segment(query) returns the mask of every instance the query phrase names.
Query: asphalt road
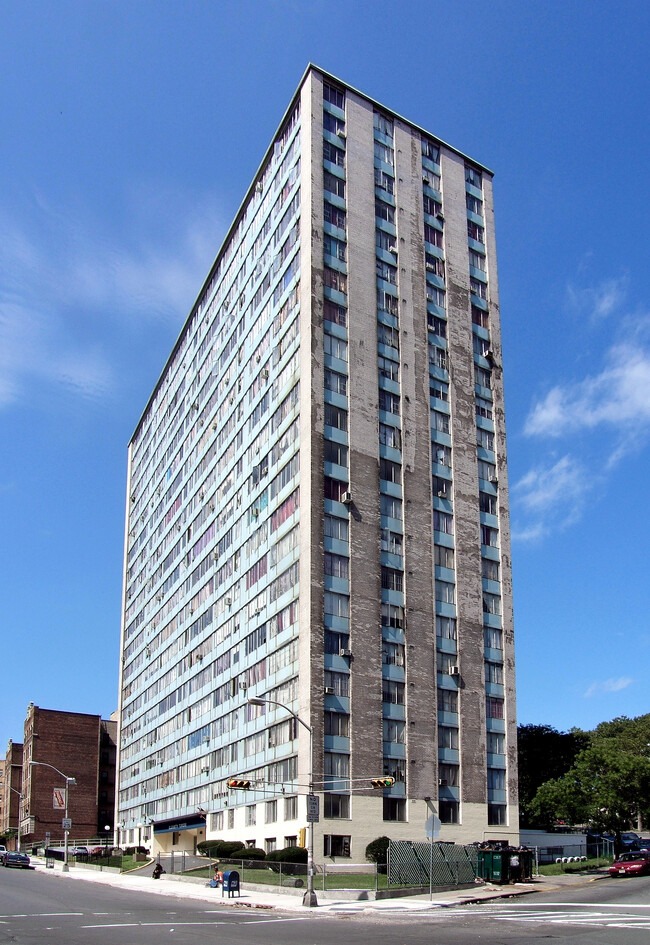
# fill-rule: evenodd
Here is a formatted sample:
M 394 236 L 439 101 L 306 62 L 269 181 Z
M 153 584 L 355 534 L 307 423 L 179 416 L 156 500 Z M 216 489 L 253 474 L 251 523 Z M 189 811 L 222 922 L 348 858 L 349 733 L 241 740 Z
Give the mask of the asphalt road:
M 80 881 L 62 881 L 35 871 L 0 870 L 0 943 L 19 945 L 157 945 L 166 940 L 178 945 L 342 945 L 433 945 L 467 945 L 482 941 L 491 945 L 530 945 L 541 941 L 564 945 L 645 945 L 650 939 L 650 878 L 606 880 L 548 893 L 416 913 L 379 911 L 350 915 L 343 910 L 337 913 L 285 913 L 174 899 L 165 896 Z

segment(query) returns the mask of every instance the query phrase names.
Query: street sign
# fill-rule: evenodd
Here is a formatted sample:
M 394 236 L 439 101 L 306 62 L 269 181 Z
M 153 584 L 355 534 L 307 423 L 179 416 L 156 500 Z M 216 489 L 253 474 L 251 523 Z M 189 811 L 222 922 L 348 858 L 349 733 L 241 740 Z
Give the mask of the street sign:
M 425 829 L 427 838 L 432 839 L 440 835 L 441 820 L 433 813 L 425 822 Z
M 69 818 L 63 818 L 62 821 L 62 829 L 65 831 L 70 831 L 72 827 L 72 820 Z
M 315 795 L 307 795 L 307 823 L 319 823 L 319 797 Z
M 61 789 L 55 788 L 53 792 L 53 808 L 60 810 L 65 810 L 65 789 Z

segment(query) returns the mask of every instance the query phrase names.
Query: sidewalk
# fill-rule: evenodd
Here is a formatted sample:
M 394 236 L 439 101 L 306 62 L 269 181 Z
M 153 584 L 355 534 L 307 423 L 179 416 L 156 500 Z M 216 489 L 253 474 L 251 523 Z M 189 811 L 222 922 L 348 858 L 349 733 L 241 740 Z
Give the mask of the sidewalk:
M 205 884 L 182 878 L 175 874 L 164 874 L 160 880 L 154 880 L 141 872 L 119 873 L 85 869 L 71 865 L 69 873 L 63 873 L 58 861 L 53 869 L 46 869 L 44 860 L 34 856 L 31 863 L 41 874 L 50 876 L 55 881 L 75 882 L 80 881 L 100 883 L 122 889 L 129 889 L 169 898 L 202 901 L 215 907 L 254 908 L 298 912 L 308 911 L 302 904 L 302 898 L 285 892 L 260 891 L 259 887 L 249 890 L 244 883 L 240 897 L 222 897 L 220 889 L 213 889 Z M 565 874 L 551 877 L 540 876 L 529 882 L 510 885 L 477 884 L 475 888 L 436 892 L 431 897 L 426 894 L 379 900 L 349 900 L 336 897 L 336 890 L 325 893 L 316 890 L 318 901 L 317 913 L 400 913 L 430 910 L 531 894 L 537 892 L 548 891 L 569 885 L 581 885 L 597 879 L 598 875 L 585 876 Z

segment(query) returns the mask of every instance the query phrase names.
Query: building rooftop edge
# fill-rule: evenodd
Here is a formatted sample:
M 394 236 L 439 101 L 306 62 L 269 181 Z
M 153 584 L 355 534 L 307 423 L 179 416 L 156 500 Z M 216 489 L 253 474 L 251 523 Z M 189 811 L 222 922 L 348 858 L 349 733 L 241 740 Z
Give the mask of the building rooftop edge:
M 275 141 L 285 122 L 294 107 L 304 84 L 311 72 L 318 72 L 322 77 L 335 83 L 379 108 L 384 112 L 431 138 L 459 156 L 469 161 L 479 169 L 494 177 L 494 172 L 485 165 L 451 145 L 425 128 L 406 118 L 399 113 L 310 61 L 307 66 L 259 164 L 254 173 L 250 184 L 241 201 L 203 282 L 180 329 L 171 351 L 157 379 L 153 389 L 129 439 L 128 443 L 130 447 L 140 429 L 151 404 L 159 389 L 168 367 L 174 357 L 188 325 L 206 288 L 216 268 L 254 188 L 258 175 L 272 153 Z

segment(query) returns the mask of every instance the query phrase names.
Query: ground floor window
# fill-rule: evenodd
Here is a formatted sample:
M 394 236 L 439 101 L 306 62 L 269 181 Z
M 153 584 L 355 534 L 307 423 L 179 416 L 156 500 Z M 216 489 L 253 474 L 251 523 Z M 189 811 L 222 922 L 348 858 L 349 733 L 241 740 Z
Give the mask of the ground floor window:
M 507 824 L 506 809 L 506 805 L 496 804 L 488 804 L 488 825 L 495 825 L 504 826 Z
M 350 857 L 350 836 L 342 835 L 324 835 L 324 856 L 339 857 Z
M 439 805 L 439 815 L 441 823 L 455 824 L 459 822 L 459 806 L 457 801 L 440 800 Z
M 406 803 L 405 799 L 385 797 L 383 800 L 383 821 L 397 821 L 406 822 Z

